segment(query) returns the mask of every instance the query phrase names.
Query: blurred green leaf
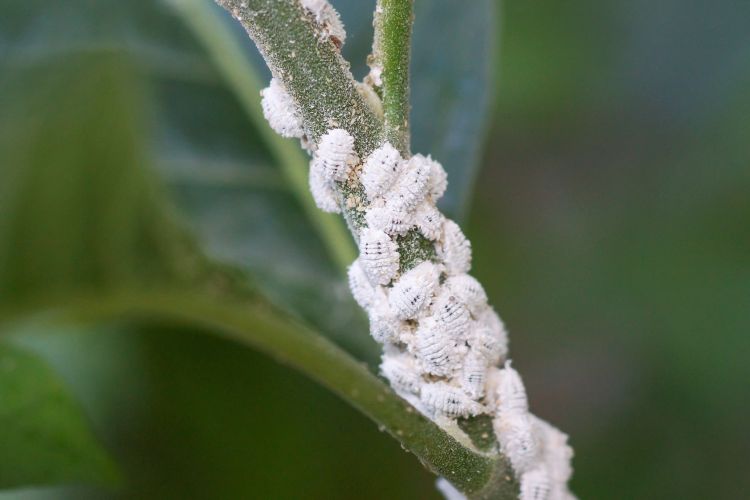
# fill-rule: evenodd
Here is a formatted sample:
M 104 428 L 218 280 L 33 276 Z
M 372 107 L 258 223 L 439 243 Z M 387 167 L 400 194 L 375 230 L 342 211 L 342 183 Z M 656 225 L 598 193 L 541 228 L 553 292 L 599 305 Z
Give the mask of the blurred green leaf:
M 112 482 L 117 476 L 114 465 L 91 432 L 85 416 L 76 402 L 72 399 L 58 379 L 45 363 L 33 355 L 4 343 L 0 343 L 0 489 L 33 484 L 39 485 L 66 482 Z

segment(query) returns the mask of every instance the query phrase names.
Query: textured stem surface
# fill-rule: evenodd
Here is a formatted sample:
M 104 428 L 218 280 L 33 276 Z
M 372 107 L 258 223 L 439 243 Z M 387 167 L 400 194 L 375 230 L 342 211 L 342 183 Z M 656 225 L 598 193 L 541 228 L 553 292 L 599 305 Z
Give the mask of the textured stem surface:
M 365 157 L 379 145 L 382 137 L 382 124 L 357 91 L 347 62 L 343 59 L 334 43 L 327 39 L 321 39 L 315 28 L 313 18 L 301 6 L 299 2 L 287 0 L 217 0 L 218 4 L 224 7 L 241 23 L 255 43 L 269 66 L 274 76 L 279 79 L 297 104 L 310 138 L 315 142 L 330 128 L 345 128 L 355 139 L 355 148 L 360 157 Z
M 378 0 L 374 20 L 374 40 L 371 67 L 378 72 L 382 81 L 381 92 L 384 115 L 384 130 L 386 139 L 406 157 L 410 156 L 409 105 L 409 70 L 411 39 L 413 20 L 413 0 Z

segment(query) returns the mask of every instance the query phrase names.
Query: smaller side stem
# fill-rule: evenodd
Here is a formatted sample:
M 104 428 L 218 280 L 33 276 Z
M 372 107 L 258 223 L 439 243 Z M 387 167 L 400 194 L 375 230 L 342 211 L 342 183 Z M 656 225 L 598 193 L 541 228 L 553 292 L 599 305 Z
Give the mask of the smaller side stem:
M 378 0 L 374 20 L 374 39 L 371 66 L 375 72 L 379 72 L 382 83 L 381 92 L 384 114 L 384 137 L 407 158 L 411 155 L 410 147 L 409 106 L 409 73 L 411 38 L 413 19 L 413 0 Z

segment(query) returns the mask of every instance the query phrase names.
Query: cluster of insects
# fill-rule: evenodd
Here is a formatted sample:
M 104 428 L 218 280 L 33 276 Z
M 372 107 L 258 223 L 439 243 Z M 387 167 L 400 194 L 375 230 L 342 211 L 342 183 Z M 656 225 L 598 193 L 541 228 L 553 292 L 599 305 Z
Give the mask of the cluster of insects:
M 457 224 L 443 216 L 435 205 L 447 188 L 447 175 L 441 164 L 429 157 L 417 154 L 406 159 L 387 141 L 364 158 L 357 157 L 353 137 L 343 128 L 331 128 L 313 144 L 307 143 L 301 118 L 282 84 L 274 78 L 262 94 L 264 114 L 273 128 L 284 137 L 298 137 L 313 154 L 309 174 L 310 189 L 318 208 L 328 212 L 340 212 L 349 208 L 340 188 L 345 185 L 359 185 L 366 199 L 362 208 L 364 223 L 358 231 L 359 256 L 349 268 L 348 277 L 353 297 L 369 316 L 371 337 L 383 345 L 381 372 L 396 392 L 437 423 L 490 414 L 500 450 L 507 456 L 520 479 L 522 500 L 554 500 L 574 498 L 567 488 L 572 454 L 565 434 L 530 413 L 523 381 L 508 360 L 508 337 L 503 323 L 489 303 L 482 285 L 469 274 L 472 260 L 471 244 Z M 302 0 L 302 5 L 320 26 L 320 31 L 339 47 L 346 37 L 336 11 L 324 0 Z M 404 269 L 398 238 L 416 230 L 435 247 L 435 258 Z

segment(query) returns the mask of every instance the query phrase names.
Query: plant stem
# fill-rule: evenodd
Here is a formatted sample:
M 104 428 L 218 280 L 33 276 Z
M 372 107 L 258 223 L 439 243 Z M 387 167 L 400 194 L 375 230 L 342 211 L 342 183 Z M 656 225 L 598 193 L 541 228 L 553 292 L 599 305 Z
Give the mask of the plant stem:
M 245 300 L 224 297 L 222 293 L 193 293 L 169 289 L 146 292 L 140 291 L 67 297 L 63 302 L 56 302 L 56 309 L 65 319 L 80 322 L 123 320 L 146 322 L 170 322 L 201 327 L 205 332 L 221 336 L 254 348 L 307 375 L 340 396 L 387 431 L 417 457 L 430 470 L 445 477 L 472 498 L 515 498 L 517 488 L 508 464 L 500 455 L 475 451 L 463 445 L 399 397 L 382 381 L 371 373 L 363 364 L 322 336 L 276 312 L 271 305 L 258 302 L 256 298 Z M 0 310 L 0 319 L 9 320 Z M 35 304 L 35 309 L 45 308 L 40 304 Z
M 256 44 L 275 77 L 281 81 L 298 106 L 310 139 L 316 142 L 330 128 L 344 128 L 354 137 L 356 151 L 362 159 L 381 144 L 382 125 L 355 88 L 354 81 L 347 64 L 332 41 L 320 38 L 312 16 L 308 15 L 297 0 L 216 0 L 218 4 L 228 10 L 243 26 Z
M 256 44 L 274 76 L 280 79 L 298 106 L 310 138 L 316 142 L 330 128 L 344 128 L 354 137 L 356 153 L 363 159 L 383 143 L 383 124 L 374 114 L 357 90 L 347 62 L 342 57 L 338 49 L 332 41 L 321 38 L 312 16 L 303 9 L 297 0 L 215 0 L 218 4 L 228 10 L 242 25 Z M 403 237 L 399 243 L 403 271 L 419 263 L 434 256 L 434 249 L 420 233 L 413 231 Z M 350 207 L 345 209 L 344 216 L 355 239 L 364 224 L 362 211 L 369 203 L 360 184 L 342 186 L 342 192 Z
M 411 36 L 413 21 L 413 0 L 378 0 L 374 20 L 374 38 L 372 59 L 369 64 L 378 71 L 382 80 L 381 95 L 384 113 L 384 137 L 406 157 L 411 156 L 410 145 L 409 116 L 410 107 L 409 100 L 409 75 Z
M 338 268 L 344 273 L 356 256 L 352 240 L 341 220 L 334 215 L 325 213 L 317 209 L 309 190 L 307 177 L 308 161 L 305 155 L 294 141 L 282 138 L 270 128 L 263 115 L 258 95 L 263 86 L 247 56 L 237 41 L 225 28 L 217 12 L 210 3 L 202 0 L 173 0 L 171 4 L 202 44 L 233 91 L 240 101 L 247 115 L 262 136 L 277 164 L 286 178 L 292 190 L 303 207 L 305 213 L 318 232 Z

